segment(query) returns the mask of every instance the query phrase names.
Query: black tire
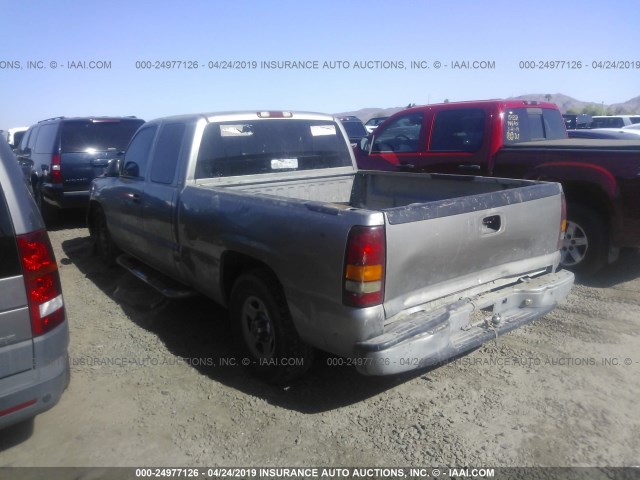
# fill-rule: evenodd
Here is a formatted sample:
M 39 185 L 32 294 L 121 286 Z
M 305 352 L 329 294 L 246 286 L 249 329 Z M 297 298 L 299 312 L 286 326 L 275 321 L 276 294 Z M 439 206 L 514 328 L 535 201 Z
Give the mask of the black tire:
M 38 188 L 36 197 L 37 205 L 40 211 L 42 217 L 46 225 L 50 226 L 56 223 L 59 217 L 59 209 L 51 205 L 43 199 L 42 191 Z
M 239 277 L 232 290 L 230 302 L 230 314 L 233 332 L 243 356 L 238 362 L 250 367 L 254 374 L 266 382 L 273 384 L 283 384 L 303 375 L 311 365 L 315 350 L 300 339 L 293 324 L 282 289 L 274 276 L 263 270 L 254 270 Z
M 94 251 L 100 258 L 105 265 L 112 266 L 116 264 L 116 259 L 121 252 L 112 239 L 107 225 L 105 216 L 102 210 L 98 207 L 96 207 L 92 214 L 92 233 L 94 244 Z
M 567 229 L 561 250 L 561 266 L 583 276 L 593 275 L 607 263 L 608 243 L 608 237 L 605 222 L 601 215 L 589 208 L 579 204 L 569 204 L 567 208 Z

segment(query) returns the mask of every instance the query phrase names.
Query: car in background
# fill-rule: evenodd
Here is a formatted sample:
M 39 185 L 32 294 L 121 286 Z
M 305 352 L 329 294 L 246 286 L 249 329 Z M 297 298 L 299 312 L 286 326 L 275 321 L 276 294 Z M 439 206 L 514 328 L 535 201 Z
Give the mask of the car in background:
M 599 129 L 587 129 L 567 130 L 568 137 L 571 138 L 596 139 L 608 139 L 631 140 L 640 140 L 640 130 L 627 130 L 620 128 L 603 128 Z
M 57 404 L 69 381 L 69 365 L 67 349 L 69 340 L 68 325 L 56 260 L 42 218 L 23 178 L 15 157 L 6 141 L 0 137 L 0 249 L 2 260 L 0 264 L 0 429 L 27 420 Z
M 629 125 L 636 124 L 640 123 L 640 115 L 616 115 L 614 116 L 593 116 L 590 124 L 588 128 L 594 129 L 599 128 L 621 128 Z
M 360 142 L 360 140 L 368 135 L 368 133 L 364 125 L 361 120 L 354 116 L 343 116 L 338 118 L 342 124 L 347 134 L 350 143 L 353 148 Z
M 385 120 L 390 117 L 386 116 L 383 116 L 379 117 L 373 117 L 368 120 L 365 124 L 365 127 L 368 133 L 372 133 L 377 127 L 379 125 Z
M 24 171 L 29 177 L 35 199 L 46 222 L 54 221 L 60 209 L 84 208 L 88 205 L 90 184 L 93 179 L 103 173 L 109 161 L 121 155 L 135 132 L 145 121 L 135 117 L 57 117 L 41 121 L 29 128 L 15 153 Z
M 583 129 L 588 128 L 592 121 L 592 116 L 587 114 L 563 114 L 562 116 L 565 122 L 565 126 L 567 130 L 572 129 Z
M 14 128 L 10 128 L 7 132 L 7 136 L 6 138 L 9 145 L 14 151 L 20 143 L 22 138 L 28 129 L 28 127 L 16 127 Z

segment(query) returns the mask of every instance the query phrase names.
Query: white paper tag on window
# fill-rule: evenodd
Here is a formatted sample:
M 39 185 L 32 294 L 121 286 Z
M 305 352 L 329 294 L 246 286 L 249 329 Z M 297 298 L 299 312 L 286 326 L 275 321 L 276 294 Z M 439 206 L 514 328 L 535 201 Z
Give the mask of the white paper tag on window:
M 220 131 L 221 137 L 229 137 L 252 136 L 253 134 L 253 129 L 251 125 L 220 125 Z
M 336 135 L 336 129 L 335 125 L 312 125 L 310 127 L 312 136 L 317 136 Z
M 289 158 L 287 159 L 271 159 L 271 169 L 275 170 L 280 169 L 298 169 L 298 158 Z

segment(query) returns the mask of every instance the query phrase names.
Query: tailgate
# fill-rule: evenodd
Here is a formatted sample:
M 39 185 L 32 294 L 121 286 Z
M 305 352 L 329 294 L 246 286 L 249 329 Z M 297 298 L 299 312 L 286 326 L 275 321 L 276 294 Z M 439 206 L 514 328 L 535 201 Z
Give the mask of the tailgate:
M 559 259 L 558 246 L 561 218 L 561 188 L 559 184 L 549 183 L 532 184 L 523 182 L 525 186 L 449 199 L 385 209 L 387 251 L 385 297 L 385 315 L 389 318 L 406 309 L 474 288 L 474 293 L 517 281 L 521 276 L 555 268 Z
M 67 191 L 88 191 L 91 183 L 94 178 L 103 174 L 110 159 L 117 158 L 118 152 L 114 150 L 107 152 L 75 153 L 66 153 L 62 155 L 61 164 L 61 173 L 63 180 L 64 186 Z

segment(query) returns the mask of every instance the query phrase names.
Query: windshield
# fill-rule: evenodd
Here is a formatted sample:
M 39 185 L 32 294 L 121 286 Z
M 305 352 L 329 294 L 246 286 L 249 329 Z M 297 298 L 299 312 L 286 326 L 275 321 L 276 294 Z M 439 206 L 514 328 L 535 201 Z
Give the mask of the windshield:
M 511 144 L 530 141 L 567 138 L 565 123 L 563 118 L 559 111 L 551 109 L 533 108 L 517 108 L 509 110 L 504 113 L 504 144 Z
M 313 120 L 274 119 L 257 121 L 212 123 L 206 126 L 197 161 L 195 179 L 272 173 L 287 171 L 308 170 L 352 166 L 349 148 L 336 124 L 331 121 Z

